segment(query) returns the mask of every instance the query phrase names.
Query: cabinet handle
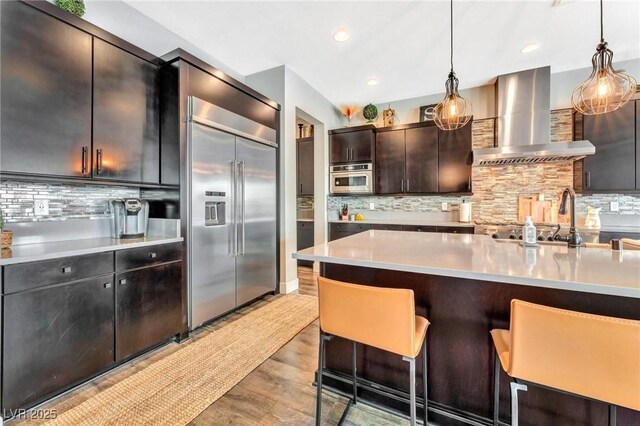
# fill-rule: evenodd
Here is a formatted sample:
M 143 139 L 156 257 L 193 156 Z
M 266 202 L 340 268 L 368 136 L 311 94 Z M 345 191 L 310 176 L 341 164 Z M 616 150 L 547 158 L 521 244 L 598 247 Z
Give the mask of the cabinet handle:
M 591 176 L 590 172 L 586 172 L 585 174 L 586 178 L 586 188 L 590 188 L 591 184 L 591 181 L 590 176 Z
M 471 177 L 468 177 L 467 190 L 470 191 L 471 191 Z
M 158 255 L 154 252 L 150 252 L 152 253 L 149 253 L 149 258 L 151 259 L 155 259 L 157 256 Z
M 81 174 L 86 174 L 88 170 L 87 158 L 88 152 L 88 147 L 83 145 L 82 150 L 82 157 L 81 170 Z
M 62 269 L 62 273 L 66 273 L 64 274 L 70 273 L 72 272 L 72 268 L 70 267 L 63 267 Z
M 300 194 L 302 194 L 302 184 L 300 184 Z
M 102 174 L 102 161 L 103 153 L 102 149 L 97 149 L 96 154 L 96 172 L 98 175 Z
M 105 283 L 104 282 L 103 287 L 107 289 L 112 287 L 112 284 L 110 283 Z
M 407 185 L 406 191 L 409 192 L 410 190 L 410 180 L 408 179 L 406 180 L 407 184 L 406 187 Z
M 124 285 L 127 284 L 127 280 L 125 279 L 120 279 L 119 282 L 120 285 Z
M 404 179 L 401 179 L 401 192 L 404 192 Z

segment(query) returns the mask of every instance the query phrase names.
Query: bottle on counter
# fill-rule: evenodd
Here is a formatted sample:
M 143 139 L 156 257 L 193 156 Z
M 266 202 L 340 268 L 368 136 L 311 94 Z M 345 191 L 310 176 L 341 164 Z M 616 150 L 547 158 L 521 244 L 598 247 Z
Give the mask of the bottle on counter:
M 523 232 L 522 232 L 524 244 L 526 246 L 537 246 L 536 229 L 531 216 L 527 216 L 525 221 L 525 225 L 523 227 Z

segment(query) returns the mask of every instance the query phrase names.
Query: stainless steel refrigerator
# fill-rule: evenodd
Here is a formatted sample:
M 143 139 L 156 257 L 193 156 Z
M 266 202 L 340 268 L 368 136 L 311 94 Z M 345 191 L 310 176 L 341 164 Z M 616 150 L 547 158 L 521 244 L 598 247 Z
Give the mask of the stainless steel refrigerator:
M 277 185 L 276 180 L 276 130 L 194 97 L 189 97 L 188 145 L 187 152 L 190 169 L 189 196 L 189 210 L 187 244 L 189 295 L 189 325 L 192 329 L 245 303 L 275 290 L 277 257 L 276 244 Z

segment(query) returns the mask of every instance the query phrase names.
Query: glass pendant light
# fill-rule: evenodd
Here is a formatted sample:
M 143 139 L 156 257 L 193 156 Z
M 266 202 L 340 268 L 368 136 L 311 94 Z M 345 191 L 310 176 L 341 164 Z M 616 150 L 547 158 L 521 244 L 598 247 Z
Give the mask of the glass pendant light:
M 470 120 L 472 116 L 472 105 L 470 101 L 460 95 L 458 91 L 459 82 L 453 70 L 453 0 L 451 0 L 451 6 L 450 15 L 451 19 L 450 34 L 450 55 L 451 69 L 445 84 L 446 93 L 443 99 L 434 109 L 434 120 L 437 126 L 443 130 L 453 130 L 458 129 L 466 125 Z
M 608 48 L 603 35 L 603 0 L 600 0 L 600 23 L 601 37 L 595 53 L 592 58 L 593 69 L 591 75 L 579 86 L 572 92 L 572 105 L 579 112 L 586 115 L 594 115 L 603 114 L 617 110 L 626 104 L 631 98 L 636 90 L 637 83 L 634 78 L 620 71 L 616 71 L 612 66 L 613 52 Z

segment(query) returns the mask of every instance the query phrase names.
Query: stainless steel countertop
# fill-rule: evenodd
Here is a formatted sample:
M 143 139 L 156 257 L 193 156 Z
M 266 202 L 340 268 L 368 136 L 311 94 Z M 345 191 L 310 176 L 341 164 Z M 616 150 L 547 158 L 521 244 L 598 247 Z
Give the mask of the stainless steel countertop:
M 44 243 L 26 244 L 13 246 L 9 249 L 2 250 L 0 257 L 0 266 L 58 258 L 110 251 L 114 251 L 155 245 L 179 242 L 183 241 L 183 237 L 145 237 L 143 238 L 129 239 L 95 238 Z
M 518 244 L 509 244 L 498 242 L 487 235 L 469 234 L 427 233 L 371 230 L 293 253 L 294 258 L 305 260 L 462 278 L 486 281 L 628 297 L 640 299 L 640 251 L 628 251 L 618 252 L 608 249 L 592 248 L 572 249 L 557 245 L 541 245 L 535 248 L 526 248 Z

